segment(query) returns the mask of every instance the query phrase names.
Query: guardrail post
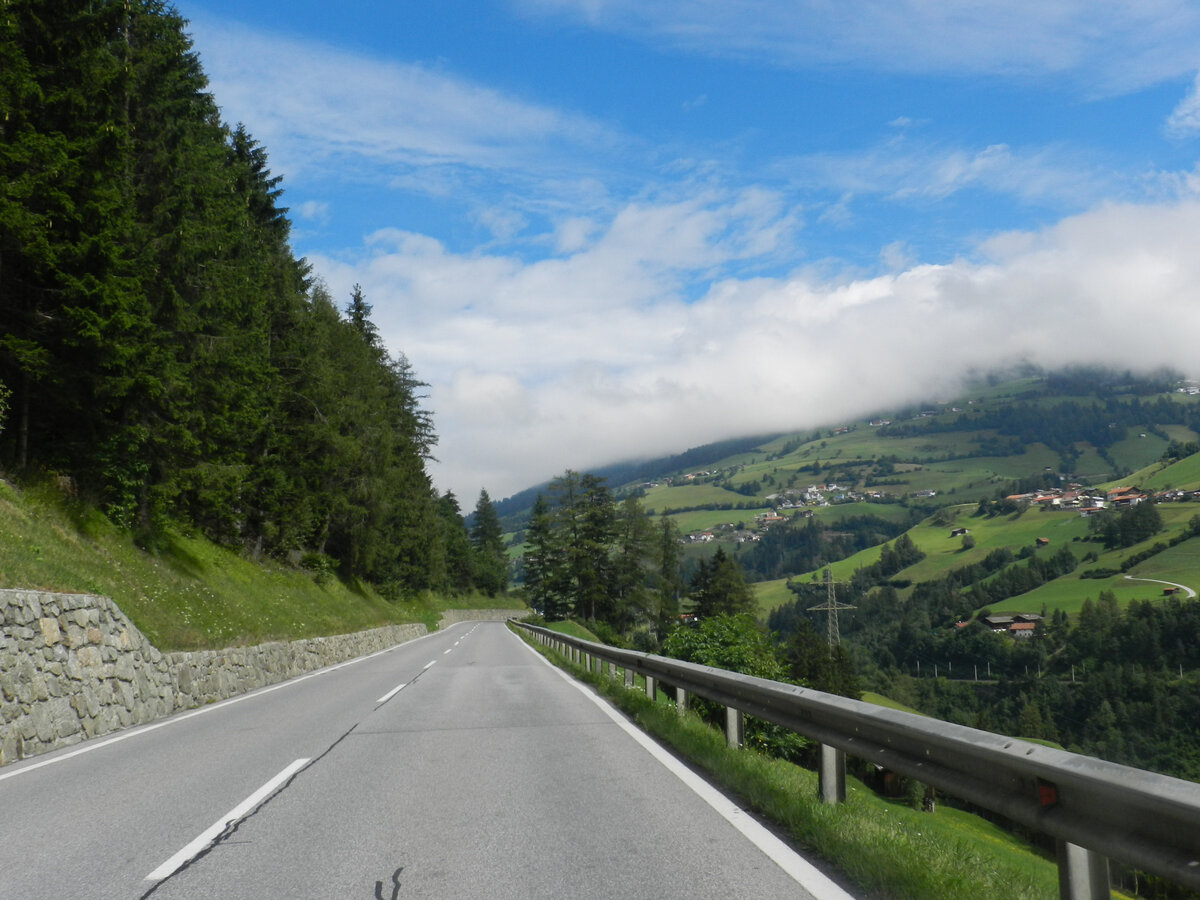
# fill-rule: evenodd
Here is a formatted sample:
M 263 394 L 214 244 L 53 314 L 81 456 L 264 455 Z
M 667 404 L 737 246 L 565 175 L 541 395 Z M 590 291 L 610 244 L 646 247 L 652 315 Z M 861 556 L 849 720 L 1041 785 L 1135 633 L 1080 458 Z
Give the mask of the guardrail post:
M 1059 839 L 1057 843 L 1057 857 L 1059 876 L 1059 900 L 1107 900 L 1111 897 L 1108 862 L 1106 857 L 1080 846 Z
M 845 781 L 845 753 L 832 746 L 821 744 L 820 749 L 819 776 L 818 794 L 822 803 L 834 805 L 845 801 L 846 794 Z
M 647 675 L 645 678 L 645 688 L 646 696 L 653 701 L 656 699 L 656 688 L 655 677 Z
M 741 710 L 727 706 L 725 710 L 725 727 L 727 747 L 738 748 L 742 746 L 744 739 L 744 715 Z
M 682 688 L 677 686 L 675 690 L 675 695 L 676 705 L 679 712 L 685 711 L 688 707 L 688 696 L 687 691 Z
M 632 669 L 627 666 L 624 670 L 624 685 L 631 688 L 634 684 L 634 673 Z
M 617 665 L 612 662 L 608 662 L 608 678 L 615 678 L 617 673 Z

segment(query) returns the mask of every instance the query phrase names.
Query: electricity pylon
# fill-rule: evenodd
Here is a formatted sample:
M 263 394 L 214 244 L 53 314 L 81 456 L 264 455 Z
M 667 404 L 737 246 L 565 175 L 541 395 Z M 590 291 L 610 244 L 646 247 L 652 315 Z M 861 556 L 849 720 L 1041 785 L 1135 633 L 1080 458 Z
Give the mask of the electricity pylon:
M 838 602 L 835 596 L 835 583 L 832 577 L 831 569 L 828 565 L 825 570 L 825 582 L 827 590 L 826 602 L 821 605 L 810 607 L 808 611 L 827 611 L 827 637 L 830 651 L 840 644 L 840 634 L 838 620 L 838 614 L 839 610 L 855 609 L 856 607 Z

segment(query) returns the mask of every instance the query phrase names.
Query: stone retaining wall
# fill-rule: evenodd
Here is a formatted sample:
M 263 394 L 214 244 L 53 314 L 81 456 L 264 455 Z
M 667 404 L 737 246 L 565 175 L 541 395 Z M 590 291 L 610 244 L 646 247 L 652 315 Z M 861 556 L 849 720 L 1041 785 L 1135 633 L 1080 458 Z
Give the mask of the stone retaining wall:
M 163 654 L 155 649 L 109 598 L 82 594 L 62 594 L 23 590 L 0 590 L 0 765 L 251 690 L 400 643 L 427 633 L 424 624 L 394 625 L 351 634 L 220 650 Z M 471 619 L 508 618 L 511 611 L 454 611 L 442 624 Z
M 453 609 L 443 611 L 439 624 L 439 628 L 444 628 L 452 624 L 465 621 L 504 621 L 510 618 L 515 618 L 519 619 L 529 614 L 529 609 Z

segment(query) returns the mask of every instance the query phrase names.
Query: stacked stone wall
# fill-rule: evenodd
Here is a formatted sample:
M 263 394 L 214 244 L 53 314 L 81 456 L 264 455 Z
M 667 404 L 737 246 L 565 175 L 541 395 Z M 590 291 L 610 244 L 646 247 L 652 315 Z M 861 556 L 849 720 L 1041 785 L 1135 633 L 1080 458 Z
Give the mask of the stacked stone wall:
M 511 618 L 519 619 L 529 614 L 529 610 L 525 608 L 509 608 L 505 609 L 451 609 L 443 611 L 439 624 L 439 628 L 444 628 L 452 624 L 467 621 L 505 621 Z
M 107 597 L 82 594 L 64 594 L 22 590 L 0 590 L 0 765 L 251 690 L 407 641 L 426 633 L 424 624 L 387 626 L 358 633 L 220 650 L 161 654 Z

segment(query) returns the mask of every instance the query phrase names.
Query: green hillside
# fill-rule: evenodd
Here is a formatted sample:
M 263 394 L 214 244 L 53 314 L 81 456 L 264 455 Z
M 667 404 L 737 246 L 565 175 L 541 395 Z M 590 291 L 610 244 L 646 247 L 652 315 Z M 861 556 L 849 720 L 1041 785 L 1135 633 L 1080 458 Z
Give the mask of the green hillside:
M 1085 541 L 1089 523 L 1074 511 L 1045 512 L 1035 508 L 1000 516 L 975 516 L 978 504 L 1024 488 L 1076 486 L 1093 492 L 1128 484 L 1149 491 L 1200 489 L 1200 454 L 1164 459 L 1167 450 L 1198 440 L 1200 401 L 1160 385 L 1110 385 L 1087 392 L 1084 378 L 1039 376 L 979 388 L 959 398 L 774 438 L 693 470 L 661 471 L 650 484 L 615 485 L 619 493 L 636 493 L 649 514 L 670 518 L 683 535 L 714 530 L 715 541 L 740 554 L 744 565 L 754 557 L 738 530 L 765 536 L 769 529 L 756 520 L 773 512 L 797 525 L 805 516 L 836 532 L 839 522 L 864 516 L 903 527 L 926 558 L 896 577 L 915 582 L 935 578 L 952 569 L 979 561 L 998 548 L 1017 553 L 1043 537 L 1051 547 Z M 1077 609 L 1077 596 L 1120 585 L 1076 577 L 1040 593 Z M 879 559 L 878 544 L 831 561 L 838 580 Z M 1162 504 L 1167 540 L 1190 519 L 1189 504 Z M 1116 567 L 1138 549 L 1102 554 L 1091 568 Z M 801 579 L 811 578 L 818 565 L 779 573 Z M 968 528 L 971 547 L 950 532 Z M 819 499 L 804 494 L 815 488 Z
M 444 608 L 505 607 L 514 601 L 471 594 L 450 597 L 425 593 L 392 603 L 366 584 L 266 560 L 256 563 L 234 551 L 213 544 L 199 535 L 173 531 L 164 534 L 153 553 L 136 545 L 131 534 L 97 512 L 64 495 L 50 481 L 20 488 L 0 479 L 0 586 L 72 593 L 87 592 L 110 597 L 159 650 L 202 649 L 350 632 L 394 623 L 421 622 L 434 628 Z

